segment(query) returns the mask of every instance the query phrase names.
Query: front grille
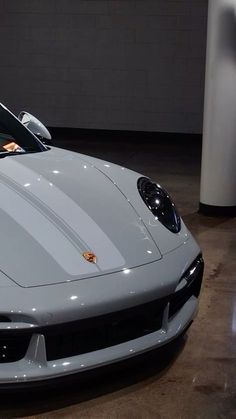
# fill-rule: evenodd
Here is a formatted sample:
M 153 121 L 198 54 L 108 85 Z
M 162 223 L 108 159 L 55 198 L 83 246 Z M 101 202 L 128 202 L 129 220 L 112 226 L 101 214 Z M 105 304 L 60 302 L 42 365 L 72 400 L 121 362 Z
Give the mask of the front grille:
M 163 312 L 168 300 L 166 299 L 155 301 L 129 309 L 84 320 L 58 327 L 54 327 L 48 328 L 44 334 L 46 342 L 47 360 L 53 360 L 94 351 L 119 344 L 151 333 L 161 328 L 162 323 Z
M 32 336 L 28 334 L 29 333 L 20 335 L 18 334 L 14 335 L 12 331 L 11 334 L 7 333 L 2 333 L 1 331 L 0 336 L 0 363 L 6 363 L 18 361 L 24 357 L 28 348 L 31 337 Z
M 151 302 L 124 310 L 74 322 L 52 326 L 43 327 L 34 329 L 34 332 L 28 330 L 6 331 L 0 333 L 0 363 L 13 362 L 23 358 L 27 350 L 31 337 L 33 333 L 42 333 L 45 337 L 47 357 L 49 361 L 73 356 L 98 350 L 119 344 L 149 334 L 158 330 L 162 327 L 163 312 L 168 302 L 170 303 L 169 310 L 169 318 L 173 317 L 182 307 L 192 295 L 198 297 L 200 291 L 203 273 L 203 262 L 201 254 L 188 269 L 179 281 L 186 280 L 186 285 L 180 290 L 164 298 L 155 300 Z

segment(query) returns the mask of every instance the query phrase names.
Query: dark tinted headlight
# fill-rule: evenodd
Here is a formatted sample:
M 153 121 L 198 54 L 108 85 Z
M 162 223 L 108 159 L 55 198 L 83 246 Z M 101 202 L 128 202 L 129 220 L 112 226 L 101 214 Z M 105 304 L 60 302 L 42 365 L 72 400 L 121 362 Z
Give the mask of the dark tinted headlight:
M 147 206 L 153 214 L 167 229 L 174 233 L 179 233 L 181 226 L 181 221 L 175 206 L 168 193 L 162 188 L 158 185 L 154 183 L 148 178 L 143 177 L 138 180 L 138 189 L 143 200 Z

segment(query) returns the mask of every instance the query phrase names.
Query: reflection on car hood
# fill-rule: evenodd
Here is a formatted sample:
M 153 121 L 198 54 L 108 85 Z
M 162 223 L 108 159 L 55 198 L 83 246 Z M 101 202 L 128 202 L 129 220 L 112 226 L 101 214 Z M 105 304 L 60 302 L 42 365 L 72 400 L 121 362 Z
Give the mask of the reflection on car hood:
M 0 269 L 22 287 L 27 287 L 43 285 L 81 279 L 121 270 L 128 273 L 129 268 L 158 260 L 161 256 L 159 251 L 146 228 L 126 198 L 117 188 L 111 180 L 93 166 L 84 162 L 77 154 L 54 148 L 47 152 L 9 157 L 0 160 L 0 192 L 1 196 L 0 211 L 1 238 Z M 93 252 L 97 258 L 97 263 L 90 263 L 83 257 L 83 253 L 88 251 Z

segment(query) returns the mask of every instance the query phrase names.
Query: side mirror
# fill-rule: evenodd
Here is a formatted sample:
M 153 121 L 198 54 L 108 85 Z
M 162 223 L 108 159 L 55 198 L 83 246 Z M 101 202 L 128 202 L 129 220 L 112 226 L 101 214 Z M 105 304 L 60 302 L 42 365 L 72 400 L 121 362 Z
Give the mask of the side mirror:
M 52 138 L 50 133 L 44 125 L 35 117 L 29 113 L 24 111 L 22 111 L 18 116 L 18 118 L 24 126 L 25 126 L 43 142 L 43 144 L 50 145 L 52 144 Z

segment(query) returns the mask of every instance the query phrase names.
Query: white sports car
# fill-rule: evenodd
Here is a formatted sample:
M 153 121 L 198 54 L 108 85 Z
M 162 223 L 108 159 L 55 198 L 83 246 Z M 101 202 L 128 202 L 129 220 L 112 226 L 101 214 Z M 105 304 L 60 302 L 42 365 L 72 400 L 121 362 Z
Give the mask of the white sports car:
M 196 315 L 203 272 L 203 261 L 199 247 L 179 216 L 169 195 L 163 188 L 142 175 L 111 163 L 43 144 L 51 139 L 49 132 L 35 117 L 23 111 L 17 119 L 4 105 L 0 105 L 0 232 L 1 240 L 0 263 L 0 384 L 42 381 L 81 372 L 125 359 L 163 345 L 174 339 L 186 330 Z

